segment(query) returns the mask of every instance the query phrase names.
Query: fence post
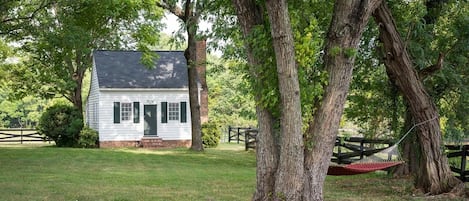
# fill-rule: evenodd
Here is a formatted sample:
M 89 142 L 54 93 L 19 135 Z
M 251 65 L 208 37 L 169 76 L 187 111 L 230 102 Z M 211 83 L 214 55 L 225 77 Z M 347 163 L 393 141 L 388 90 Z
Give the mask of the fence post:
M 338 145 L 337 145 L 338 147 L 337 162 L 338 164 L 342 164 L 341 148 L 342 144 L 342 138 L 340 137 L 335 139 L 337 144 L 337 139 L 338 139 Z
M 20 132 L 20 144 L 23 144 L 23 130 L 21 127 Z
M 388 161 L 391 161 L 392 160 L 392 156 L 391 152 L 388 152 Z M 387 148 L 391 147 L 392 146 L 391 143 L 388 143 L 388 147 Z
M 228 141 L 230 144 L 231 138 L 231 126 L 229 126 L 228 129 Z
M 360 140 L 360 159 L 363 159 L 364 153 L 364 138 Z
M 462 148 L 461 165 L 460 179 L 464 182 L 466 181 L 465 171 L 466 167 L 466 163 L 467 149 L 467 145 L 463 145 Z
M 240 139 L 240 127 L 238 127 L 237 130 L 237 142 L 239 145 Z
M 249 135 L 248 131 L 245 131 L 245 150 L 246 152 L 249 148 Z

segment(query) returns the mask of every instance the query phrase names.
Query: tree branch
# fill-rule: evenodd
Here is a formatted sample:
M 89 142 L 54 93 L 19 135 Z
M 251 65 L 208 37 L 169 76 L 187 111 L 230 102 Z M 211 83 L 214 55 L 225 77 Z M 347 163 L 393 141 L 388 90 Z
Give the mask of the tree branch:
M 418 73 L 420 79 L 424 79 L 429 76 L 433 74 L 437 71 L 442 69 L 443 61 L 445 57 L 445 55 L 444 53 L 440 53 L 437 61 L 436 64 L 434 64 L 425 68 L 420 70 Z
M 18 34 L 14 32 L 18 30 L 25 28 L 24 27 L 20 22 L 21 21 L 26 21 L 26 23 L 30 23 L 30 20 L 34 19 L 39 11 L 46 8 L 50 5 L 51 5 L 56 2 L 54 1 L 43 0 L 39 6 L 35 9 L 32 12 L 29 16 L 27 16 L 12 18 L 3 19 L 0 21 L 0 25 L 8 27 L 2 31 L 0 31 L 0 35 L 5 35 L 9 34 L 14 35 L 18 35 Z M 4 28 L 6 27 L 1 27 Z
M 62 94 L 62 97 L 73 103 L 73 99 L 69 96 L 65 95 L 67 94 Z
M 155 5 L 170 12 L 183 21 L 186 22 L 186 16 L 181 7 L 180 7 L 175 4 L 170 4 L 167 0 L 163 0 L 161 1 L 157 1 Z
M 412 34 L 411 34 L 414 28 L 415 24 L 416 23 L 412 23 L 409 28 L 406 35 L 404 43 L 404 47 L 406 47 L 407 49 L 408 45 L 409 41 L 410 41 L 411 37 Z
M 34 10 L 33 11 L 30 16 L 21 17 L 13 18 L 8 18 L 1 21 L 2 25 L 3 24 L 14 21 L 26 20 L 30 20 L 34 18 L 39 11 L 45 8 L 53 3 L 53 1 L 48 2 L 47 0 L 43 0 L 39 6 Z

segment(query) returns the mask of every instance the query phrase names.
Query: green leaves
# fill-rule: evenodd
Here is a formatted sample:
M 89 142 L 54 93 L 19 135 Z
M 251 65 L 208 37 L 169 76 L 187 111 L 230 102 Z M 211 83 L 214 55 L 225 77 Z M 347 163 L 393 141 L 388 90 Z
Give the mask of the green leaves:
M 467 34 L 469 30 L 466 19 L 469 14 L 469 3 L 462 1 L 454 1 L 442 2 L 434 8 L 427 8 L 424 1 L 392 1 L 392 8 L 400 33 L 405 42 L 417 70 L 421 70 L 435 64 L 440 54 L 444 54 L 443 68 L 427 77 L 422 78 L 426 87 L 439 108 L 442 123 L 442 127 L 449 136 L 456 136 L 464 133 L 458 132 L 465 127 L 461 125 L 468 125 L 469 121 L 456 113 L 467 113 L 469 108 L 463 106 L 461 97 L 467 97 L 468 89 L 467 76 L 468 47 Z M 356 62 L 356 68 L 349 98 L 349 102 L 346 112 L 347 118 L 353 121 L 369 134 L 379 132 L 399 131 L 398 129 L 403 123 L 405 112 L 402 98 L 397 93 L 393 85 L 387 81 L 385 71 L 379 66 L 380 58 L 384 56 L 376 45 L 376 34 L 374 30 L 376 25 L 370 27 L 364 34 Z
M 209 112 L 210 120 L 218 123 L 224 127 L 236 125 L 237 126 L 252 126 L 256 125 L 256 116 L 254 99 L 250 91 L 252 90 L 249 82 L 245 76 L 247 72 L 244 70 L 243 63 L 231 60 L 221 60 L 208 57 L 212 62 L 209 63 L 207 71 L 207 80 L 209 88 Z
M 34 16 L 34 23 L 22 24 L 20 30 L 10 24 L 3 25 L 7 29 L 18 29 L 18 34 L 6 36 L 22 44 L 22 49 L 28 57 L 27 63 L 8 70 L 8 74 L 16 82 L 9 82 L 8 86 L 13 89 L 18 99 L 28 94 L 33 94 L 49 98 L 59 96 L 65 97 L 80 109 L 82 104 L 81 98 L 82 80 L 85 72 L 92 67 L 91 59 L 92 51 L 96 49 L 110 49 L 137 48 L 147 50 L 158 42 L 158 36 L 157 31 L 160 26 L 159 20 L 164 12 L 155 6 L 155 1 L 149 0 L 140 1 L 128 0 L 81 0 L 73 1 L 59 0 L 52 3 L 40 4 L 44 1 L 33 1 L 26 4 L 26 1 L 22 1 L 17 5 L 11 3 L 11 9 L 24 11 L 23 16 Z M 149 63 L 151 54 L 144 54 L 143 63 Z M 25 9 L 25 5 L 32 8 L 44 6 L 46 7 L 38 12 L 33 9 Z M 8 13 L 9 16 L 16 13 Z
M 280 96 L 278 86 L 278 82 L 277 71 L 273 49 L 267 47 L 272 47 L 272 43 L 269 28 L 264 25 L 254 28 L 251 34 L 247 40 L 247 42 L 251 47 L 254 55 L 259 58 L 263 58 L 263 63 L 261 63 L 256 66 L 249 66 L 248 72 L 252 72 L 249 75 L 249 80 L 251 83 L 253 94 L 259 94 L 259 99 L 257 104 L 272 111 L 274 115 L 279 115 L 279 110 Z M 257 77 L 250 77 L 254 74 Z
M 38 121 L 41 113 L 43 109 L 47 103 L 46 101 L 32 96 L 27 96 L 19 100 L 8 100 L 7 96 L 1 97 L 0 95 L 0 127 L 15 128 L 15 127 L 30 128 L 34 127 Z M 0 88 L 0 92 L 5 95 L 9 92 Z
M 313 112 L 315 109 L 316 102 L 320 100 L 324 91 L 322 86 L 326 85 L 328 79 L 326 72 L 322 70 L 320 62 L 321 53 L 320 54 L 324 41 L 322 36 L 324 32 L 321 28 L 316 18 L 310 17 L 308 23 L 299 23 L 302 19 L 294 18 L 297 16 L 293 14 L 292 18 L 292 22 L 299 22 L 294 24 L 294 29 L 295 53 L 298 66 L 298 73 L 300 85 L 301 99 L 303 115 L 303 119 L 308 120 L 312 117 Z

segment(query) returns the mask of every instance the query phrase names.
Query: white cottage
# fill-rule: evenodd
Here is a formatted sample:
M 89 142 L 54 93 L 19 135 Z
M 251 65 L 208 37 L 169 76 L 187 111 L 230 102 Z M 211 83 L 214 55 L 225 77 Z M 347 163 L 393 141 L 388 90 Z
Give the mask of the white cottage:
M 100 147 L 188 147 L 191 143 L 191 132 L 187 66 L 183 51 L 156 51 L 159 57 L 155 62 L 154 69 L 147 69 L 140 61 L 142 52 L 132 51 L 93 51 L 93 65 L 91 87 L 86 106 L 86 123 L 93 129 L 99 132 L 99 141 Z

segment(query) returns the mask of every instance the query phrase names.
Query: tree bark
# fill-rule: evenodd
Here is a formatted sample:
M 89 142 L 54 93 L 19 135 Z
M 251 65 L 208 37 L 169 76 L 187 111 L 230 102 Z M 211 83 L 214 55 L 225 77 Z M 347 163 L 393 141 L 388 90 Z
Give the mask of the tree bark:
M 397 177 L 416 174 L 419 170 L 419 161 L 418 157 L 420 152 L 419 144 L 414 144 L 417 140 L 416 133 L 413 129 L 410 134 L 401 142 L 401 153 L 402 158 L 405 162 L 405 163 L 397 167 L 393 170 L 392 174 Z M 402 134 L 406 134 L 412 127 L 412 122 L 413 122 L 411 113 L 408 104 L 406 104 L 406 110 L 404 120 L 404 125 L 401 131 Z
M 301 200 L 304 180 L 304 150 L 302 132 L 302 119 L 299 82 L 298 77 L 298 72 L 295 60 L 295 52 L 293 38 L 288 10 L 288 6 L 286 0 L 266 0 L 266 8 L 270 19 L 272 40 L 275 53 L 276 59 L 281 105 L 280 134 L 281 136 L 280 141 L 281 147 L 278 167 L 276 176 L 274 200 Z
M 196 33 L 196 26 L 198 22 L 191 14 L 186 13 L 188 21 L 186 21 L 186 28 L 188 36 L 188 46 L 185 52 L 185 56 L 188 63 L 189 94 L 189 98 L 191 114 L 191 125 L 192 139 L 191 150 L 197 151 L 201 151 L 204 149 L 203 146 L 201 130 L 201 126 L 200 109 L 197 79 L 199 78 L 196 66 L 197 62 L 196 53 L 196 41 L 195 37 Z
M 85 72 L 91 64 L 92 63 L 92 59 L 91 54 L 85 54 L 81 51 L 77 51 L 75 54 L 75 66 L 72 65 L 71 79 L 75 82 L 76 85 L 73 90 L 70 98 L 73 105 L 77 108 L 81 115 L 83 115 L 84 111 L 83 110 L 83 99 L 82 95 L 83 81 L 85 74 Z
M 329 75 L 329 83 L 326 87 L 324 96 L 321 105 L 315 115 L 313 121 L 306 134 L 306 138 L 311 140 L 306 142 L 305 149 L 305 178 L 303 200 L 323 200 L 323 187 L 339 126 L 350 84 L 355 56 L 361 36 L 367 24 L 371 14 L 380 4 L 382 0 L 337 0 L 334 7 L 334 13 L 327 37 L 326 47 L 324 59 L 325 63 L 325 67 Z
M 74 77 L 76 85 L 73 90 L 73 94 L 72 99 L 73 99 L 72 104 L 73 102 L 74 107 L 76 107 L 79 112 L 80 110 L 80 114 L 83 114 L 83 110 L 82 93 L 82 82 L 84 75 L 77 75 L 75 79 Z
M 278 143 L 275 135 L 274 126 L 274 118 L 271 112 L 267 109 L 257 106 L 256 109 L 257 118 L 258 118 L 259 129 L 257 137 L 256 152 L 256 161 L 257 165 L 256 170 L 256 190 L 252 200 L 257 201 L 271 200 L 274 191 L 275 181 L 275 173 L 277 172 L 279 152 L 277 148 Z
M 396 85 L 402 93 L 410 109 L 413 120 L 417 123 L 427 122 L 417 128 L 417 136 L 420 144 L 422 156 L 420 158 L 420 168 L 415 179 L 416 188 L 421 189 L 425 192 L 431 194 L 439 194 L 449 192 L 454 189 L 458 191 L 461 187 L 462 182 L 453 176 L 448 164 L 447 158 L 443 153 L 441 131 L 439 123 L 437 108 L 426 91 L 413 66 L 412 61 L 398 32 L 392 15 L 385 2 L 372 14 L 379 26 L 381 43 L 382 41 L 385 52 L 385 64 L 388 76 L 395 81 Z
M 204 39 L 205 40 L 200 40 L 196 41 L 196 52 L 197 72 L 201 87 L 199 101 L 200 99 L 200 118 L 201 124 L 207 123 L 209 121 L 208 112 L 208 87 L 206 79 L 206 67 L 207 63 L 206 58 L 206 40 Z
M 259 128 L 256 147 L 256 178 L 256 190 L 253 196 L 253 201 L 269 200 L 274 191 L 275 181 L 275 173 L 277 169 L 278 159 L 278 154 L 276 138 L 274 132 L 274 118 L 271 111 L 257 104 L 256 111 Z M 236 10 L 238 21 L 244 37 L 248 63 L 251 75 L 256 79 L 260 79 L 260 76 L 256 70 L 262 62 L 261 58 L 255 56 L 253 51 L 252 44 L 249 44 L 247 39 L 250 37 L 255 26 L 264 25 L 263 11 L 261 6 L 256 3 L 256 0 L 231 0 Z M 256 92 L 255 97 L 257 103 L 259 103 L 261 96 L 260 92 Z
M 197 1 L 186 0 L 184 4 L 184 8 L 179 7 L 176 2 L 171 1 L 167 0 L 163 0 L 155 2 L 156 6 L 164 9 L 170 12 L 183 21 L 188 35 L 188 46 L 184 53 L 188 66 L 189 92 L 189 101 L 191 113 L 191 120 L 192 144 L 190 149 L 196 151 L 203 151 L 203 146 L 201 130 L 201 114 L 200 107 L 197 81 L 199 76 L 197 70 L 197 64 L 202 62 L 198 62 L 197 57 L 197 44 L 196 42 L 197 26 L 199 22 L 199 13 L 195 11 Z

